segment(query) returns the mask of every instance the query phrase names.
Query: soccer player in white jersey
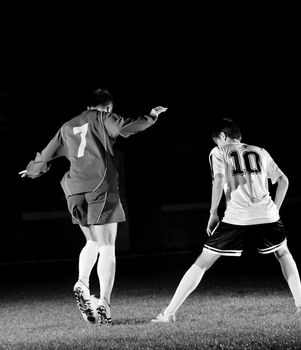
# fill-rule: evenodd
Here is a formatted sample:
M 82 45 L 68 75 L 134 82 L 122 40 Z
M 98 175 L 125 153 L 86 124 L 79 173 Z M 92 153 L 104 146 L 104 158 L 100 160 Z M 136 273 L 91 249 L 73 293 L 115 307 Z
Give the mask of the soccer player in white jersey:
M 294 260 L 287 246 L 286 232 L 284 226 L 279 217 L 279 211 L 286 194 L 288 186 L 288 179 L 275 163 L 270 155 L 265 149 L 255 146 L 242 143 L 240 130 L 236 123 L 230 118 L 224 118 L 216 126 L 212 133 L 212 137 L 217 146 L 210 153 L 209 159 L 213 178 L 210 214 L 206 231 L 209 237 L 205 243 L 202 252 L 194 263 L 185 274 L 179 284 L 174 295 L 169 304 L 152 322 L 174 322 L 176 312 L 193 290 L 198 286 L 204 274 L 215 262 L 221 256 L 241 256 L 246 243 L 252 241 L 260 254 L 267 254 L 274 253 L 280 264 L 284 276 L 287 282 L 294 300 L 297 312 L 301 313 L 301 287 L 299 273 Z M 226 209 L 220 222 L 217 211 L 224 190 L 226 201 Z M 271 198 L 268 187 L 268 178 L 273 184 L 277 183 L 277 187 L 274 200 Z
M 65 156 L 70 162 L 70 168 L 65 174 L 61 182 L 67 201 L 68 207 L 74 223 L 79 225 L 86 238 L 86 244 L 81 251 L 79 257 L 79 273 L 78 280 L 73 288 L 79 308 L 84 318 L 92 323 L 107 324 L 112 324 L 110 308 L 111 296 L 115 275 L 115 243 L 117 232 L 117 223 L 125 220 L 125 216 L 119 196 L 118 177 L 113 145 L 118 136 L 127 137 L 133 134 L 144 130 L 155 123 L 160 113 L 165 112 L 166 108 L 160 106 L 152 109 L 149 114 L 135 119 L 122 117 L 112 112 L 113 106 L 113 97 L 107 90 L 97 89 L 92 94 L 92 106 L 79 115 L 63 124 L 54 137 L 48 144 L 41 153 L 37 153 L 35 160 L 31 161 L 25 170 L 19 172 L 22 177 L 36 178 L 48 171 L 51 161 L 58 157 Z M 97 270 L 100 287 L 100 298 L 97 308 L 97 314 L 94 310 L 89 288 L 90 273 L 98 258 Z

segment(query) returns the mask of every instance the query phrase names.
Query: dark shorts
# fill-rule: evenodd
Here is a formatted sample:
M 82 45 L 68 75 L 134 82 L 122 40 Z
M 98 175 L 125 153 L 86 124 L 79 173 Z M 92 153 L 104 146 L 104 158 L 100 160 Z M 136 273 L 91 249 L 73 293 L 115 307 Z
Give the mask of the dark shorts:
M 75 224 L 79 224 L 83 226 L 96 225 L 102 225 L 110 223 L 116 223 L 125 221 L 125 214 L 118 194 L 112 193 L 106 193 L 91 192 L 85 193 L 77 194 L 67 197 L 68 210 L 72 216 L 72 222 Z
M 249 225 L 244 226 L 240 225 L 236 225 L 220 222 L 213 232 L 212 236 L 209 237 L 205 243 L 204 249 L 213 253 L 226 256 L 240 256 L 242 253 L 246 245 L 249 247 L 255 246 L 260 254 L 266 254 L 274 252 L 286 243 L 286 232 L 283 224 L 280 220 L 272 223 Z

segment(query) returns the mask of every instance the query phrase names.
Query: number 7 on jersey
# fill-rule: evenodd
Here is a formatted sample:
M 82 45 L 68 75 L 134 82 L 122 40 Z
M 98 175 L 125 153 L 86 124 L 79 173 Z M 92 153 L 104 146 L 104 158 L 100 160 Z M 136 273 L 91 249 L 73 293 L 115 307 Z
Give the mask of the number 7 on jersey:
M 79 158 L 84 156 L 84 153 L 86 145 L 86 136 L 88 129 L 88 123 L 85 124 L 79 127 L 73 127 L 73 131 L 74 135 L 80 133 L 81 140 L 80 143 L 78 150 L 77 157 Z

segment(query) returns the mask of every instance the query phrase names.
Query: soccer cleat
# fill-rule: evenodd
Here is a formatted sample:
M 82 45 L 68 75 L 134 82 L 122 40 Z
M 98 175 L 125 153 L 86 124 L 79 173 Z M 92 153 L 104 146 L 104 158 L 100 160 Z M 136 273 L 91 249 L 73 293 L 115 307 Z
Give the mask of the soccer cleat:
M 97 321 L 96 302 L 94 298 L 90 296 L 90 292 L 88 287 L 81 281 L 79 280 L 74 286 L 73 291 L 76 298 L 76 301 L 79 309 L 85 321 L 89 322 L 92 324 L 96 324 Z
M 105 298 L 101 298 L 98 303 L 97 306 L 98 320 L 97 320 L 99 325 L 113 325 L 112 319 L 111 316 L 110 306 Z
M 162 311 L 158 316 L 151 320 L 151 322 L 156 323 L 172 323 L 176 321 L 175 314 L 171 314 L 167 316 L 167 315 L 164 314 L 164 311 Z

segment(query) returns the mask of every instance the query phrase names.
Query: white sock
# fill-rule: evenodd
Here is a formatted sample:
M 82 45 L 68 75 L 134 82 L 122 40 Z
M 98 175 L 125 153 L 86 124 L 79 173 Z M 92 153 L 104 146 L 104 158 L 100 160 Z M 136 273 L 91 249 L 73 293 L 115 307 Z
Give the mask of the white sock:
M 295 303 L 296 306 L 299 307 L 301 306 L 301 284 L 298 270 L 295 262 L 291 254 L 287 254 L 279 258 L 279 260 L 283 274 L 289 286 L 291 292 L 293 296 Z
M 115 250 L 115 245 L 104 245 L 99 248 L 99 258 L 97 267 L 97 271 L 99 279 L 100 289 L 100 297 L 105 299 L 110 305 L 111 294 L 113 287 L 115 276 L 116 265 Z
M 174 295 L 168 306 L 164 311 L 164 314 L 167 316 L 175 313 L 186 299 L 197 286 L 200 282 L 206 269 L 198 267 L 196 264 L 193 264 L 188 270 L 185 274 L 180 282 Z
M 92 269 L 96 262 L 98 254 L 98 248 L 96 244 L 92 241 L 88 240 L 83 248 L 80 253 L 79 258 L 79 280 L 81 280 L 88 288 L 89 286 L 89 280 Z

